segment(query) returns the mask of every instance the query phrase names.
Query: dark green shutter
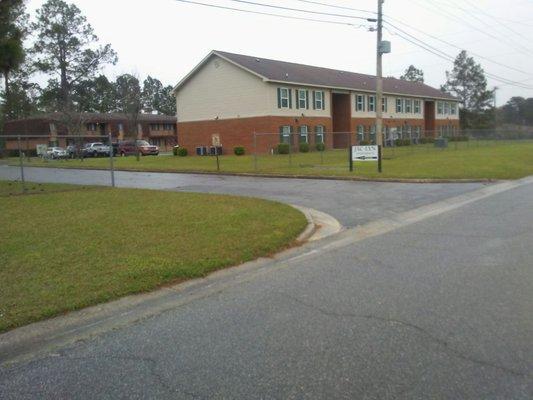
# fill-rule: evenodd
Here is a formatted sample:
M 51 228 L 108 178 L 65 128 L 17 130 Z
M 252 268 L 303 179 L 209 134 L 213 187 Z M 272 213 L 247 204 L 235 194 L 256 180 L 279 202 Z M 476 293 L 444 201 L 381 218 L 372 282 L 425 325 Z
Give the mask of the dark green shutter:
M 313 90 L 313 109 L 316 109 L 316 91 Z
M 307 90 L 305 91 L 306 95 L 306 109 L 309 109 L 309 91 Z
M 296 104 L 296 109 L 299 109 L 299 90 L 297 89 L 295 90 Z
M 281 88 L 277 88 L 277 92 L 278 104 L 278 108 L 281 108 L 282 107 L 281 102 Z
M 292 89 L 288 89 L 289 101 L 289 108 L 292 108 Z
M 325 110 L 325 93 L 326 92 L 322 91 L 322 110 Z

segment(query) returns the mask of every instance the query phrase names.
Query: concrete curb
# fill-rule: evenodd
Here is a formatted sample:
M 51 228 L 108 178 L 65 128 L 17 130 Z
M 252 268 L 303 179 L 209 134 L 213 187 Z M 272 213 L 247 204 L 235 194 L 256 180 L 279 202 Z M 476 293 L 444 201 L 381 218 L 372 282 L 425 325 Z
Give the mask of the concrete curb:
M 344 228 L 337 220 L 329 215 L 314 209 L 291 205 L 306 216 L 308 224 L 296 240 L 299 245 L 282 251 L 268 258 L 261 258 L 238 265 L 215 271 L 205 277 L 188 280 L 169 286 L 164 286 L 148 292 L 130 295 L 47 319 L 13 329 L 0 335 L 0 366 L 31 359 L 82 338 L 87 338 L 126 325 L 167 310 L 176 306 L 176 297 L 202 287 L 207 288 L 226 280 L 224 287 L 236 285 L 258 270 L 292 257 L 302 251 L 307 242 L 317 241 L 340 232 Z M 192 294 L 186 297 L 185 303 L 202 296 Z M 221 290 L 213 287 L 214 292 Z
M 487 178 L 477 179 L 462 179 L 418 178 L 370 178 L 354 176 L 334 176 L 312 175 L 288 174 L 271 174 L 249 173 L 203 171 L 192 170 L 192 171 L 181 170 L 169 171 L 153 169 L 126 169 L 114 168 L 118 172 L 136 172 L 174 174 L 209 175 L 214 176 L 228 176 L 247 177 L 270 178 L 297 179 L 328 180 L 363 182 L 416 183 L 422 184 L 427 183 L 493 183 L 505 180 Z M 109 171 L 109 168 L 76 166 L 72 168 L 52 165 L 29 166 L 25 165 L 25 168 L 52 168 L 72 170 L 86 170 Z M 9 164 L 9 166 L 18 166 L 13 164 Z

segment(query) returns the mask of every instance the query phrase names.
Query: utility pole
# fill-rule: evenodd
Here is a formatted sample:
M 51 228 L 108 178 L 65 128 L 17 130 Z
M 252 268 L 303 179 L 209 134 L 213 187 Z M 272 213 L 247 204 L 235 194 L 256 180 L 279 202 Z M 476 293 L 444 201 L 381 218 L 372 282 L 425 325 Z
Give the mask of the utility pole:
M 376 145 L 383 146 L 383 111 L 382 107 L 383 91 L 382 62 L 382 56 L 383 52 L 382 43 L 382 27 L 383 23 L 382 18 L 383 13 L 382 8 L 384 0 L 377 0 L 378 5 L 377 26 L 377 56 L 376 79 Z

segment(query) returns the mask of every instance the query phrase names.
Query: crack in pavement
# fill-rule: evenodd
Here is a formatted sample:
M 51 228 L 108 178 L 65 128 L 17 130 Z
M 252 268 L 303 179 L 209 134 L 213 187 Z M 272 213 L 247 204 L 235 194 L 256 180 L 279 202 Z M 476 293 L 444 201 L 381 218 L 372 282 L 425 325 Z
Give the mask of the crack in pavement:
M 510 368 L 493 362 L 476 358 L 451 347 L 449 342 L 436 336 L 424 328 L 410 322 L 398 319 L 385 317 L 369 314 L 361 314 L 331 311 L 306 302 L 298 298 L 285 293 L 279 293 L 294 302 L 321 313 L 327 316 L 339 318 L 351 318 L 371 320 L 393 324 L 398 324 L 421 333 L 435 343 L 442 347 L 445 353 L 474 364 L 490 367 L 500 370 L 508 374 L 521 377 L 526 377 L 531 375 L 529 373 Z

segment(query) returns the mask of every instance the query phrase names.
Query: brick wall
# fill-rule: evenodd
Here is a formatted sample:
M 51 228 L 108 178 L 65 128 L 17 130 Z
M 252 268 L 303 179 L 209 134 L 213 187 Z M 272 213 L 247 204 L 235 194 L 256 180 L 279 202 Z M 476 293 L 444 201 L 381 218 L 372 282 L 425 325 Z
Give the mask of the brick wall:
M 279 132 L 281 126 L 290 125 L 293 133 L 298 133 L 298 127 L 304 125 L 308 126 L 310 142 L 313 145 L 314 137 L 313 133 L 316 125 L 325 125 L 326 137 L 326 147 L 332 147 L 332 138 L 330 133 L 332 129 L 330 117 L 296 117 L 267 116 L 259 117 L 188 122 L 178 122 L 178 142 L 181 147 L 187 148 L 190 154 L 194 154 L 197 146 L 212 146 L 212 134 L 218 134 L 223 148 L 223 154 L 232 154 L 235 146 L 244 146 L 246 153 L 251 154 L 254 148 L 254 132 L 257 132 L 256 141 L 257 152 L 262 153 L 269 152 L 280 143 Z M 293 138 L 293 145 L 297 147 L 296 134 Z

